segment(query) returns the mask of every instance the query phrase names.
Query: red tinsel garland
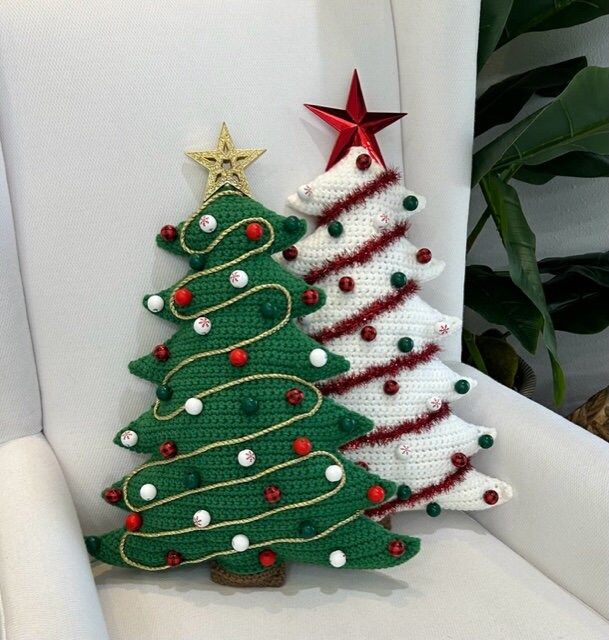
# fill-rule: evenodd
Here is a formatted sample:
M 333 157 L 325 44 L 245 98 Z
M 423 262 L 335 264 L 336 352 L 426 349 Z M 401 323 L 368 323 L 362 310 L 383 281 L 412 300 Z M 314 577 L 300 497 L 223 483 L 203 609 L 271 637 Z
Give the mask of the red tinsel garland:
M 394 376 L 399 372 L 405 369 L 412 369 L 422 363 L 429 362 L 440 350 L 439 346 L 433 343 L 429 343 L 422 350 L 398 356 L 386 363 L 373 365 L 357 373 L 346 374 L 328 382 L 317 385 L 320 391 L 325 395 L 340 395 L 345 393 L 354 387 L 358 386 L 376 378 L 387 376 Z
M 387 295 L 372 302 L 361 309 L 355 314 L 321 330 L 311 336 L 314 339 L 323 344 L 329 340 L 335 338 L 351 333 L 359 329 L 362 325 L 370 322 L 381 314 L 394 308 L 407 298 L 415 294 L 419 288 L 416 282 L 410 281 L 405 286 L 395 290 Z
M 431 485 L 413 494 L 406 500 L 393 499 L 378 507 L 366 511 L 366 515 L 377 519 L 396 512 L 400 507 L 411 508 L 421 501 L 427 501 L 438 495 L 448 491 L 464 479 L 466 474 L 473 468 L 469 463 L 464 467 L 460 468 L 448 476 L 441 482 L 435 485 Z
M 375 194 L 383 191 L 393 184 L 397 183 L 400 179 L 400 175 L 398 171 L 394 169 L 388 169 L 371 181 L 351 191 L 348 196 L 330 205 L 324 209 L 318 219 L 319 225 L 326 224 L 359 203 L 363 202 L 368 198 Z
M 450 414 L 450 409 L 448 403 L 443 403 L 440 409 L 437 411 L 424 414 L 412 420 L 406 420 L 401 423 L 392 426 L 378 427 L 372 433 L 361 436 L 341 447 L 341 451 L 356 450 L 365 445 L 384 445 L 399 439 L 403 435 L 413 433 L 420 433 L 430 429 L 437 424 L 447 418 Z
M 323 265 L 312 270 L 304 276 L 304 280 L 309 284 L 314 284 L 324 277 L 354 264 L 363 264 L 369 261 L 372 256 L 385 248 L 405 235 L 409 226 L 407 222 L 400 222 L 382 235 L 373 237 L 361 245 L 357 250 L 352 253 L 347 253 L 339 254 L 334 259 L 326 261 Z

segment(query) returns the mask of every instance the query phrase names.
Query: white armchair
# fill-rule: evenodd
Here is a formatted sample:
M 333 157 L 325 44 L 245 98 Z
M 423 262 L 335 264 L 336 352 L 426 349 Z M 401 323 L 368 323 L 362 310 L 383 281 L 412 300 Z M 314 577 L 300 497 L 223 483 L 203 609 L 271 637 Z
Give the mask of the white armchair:
M 224 119 L 240 145 L 267 147 L 268 153 L 247 173 L 256 198 L 279 212 L 293 186 L 322 170 L 334 136 L 300 105 L 305 102 L 341 105 L 353 68 L 357 66 L 371 110 L 408 110 L 400 141 L 397 125 L 379 135 L 386 161 L 404 167 L 409 186 L 428 197 L 427 212 L 414 222 L 412 236 L 449 263 L 444 275 L 423 290 L 428 302 L 450 314 L 461 315 L 474 101 L 478 3 L 419 0 L 263 0 L 207 0 L 46 2 L 7 0 L 0 5 L 0 140 L 4 165 L 0 167 L 0 345 L 0 636 L 6 640 L 202 639 L 347 638 L 598 640 L 609 638 L 609 447 L 602 441 L 474 371 L 479 387 L 454 408 L 463 418 L 498 428 L 497 446 L 477 456 L 476 466 L 513 484 L 515 496 L 508 505 L 472 516 L 446 512 L 437 520 L 420 513 L 396 516 L 393 526 L 424 539 L 421 554 L 396 570 L 358 573 L 293 565 L 285 588 L 245 591 L 211 584 L 206 566 L 152 574 L 89 563 L 81 534 L 107 531 L 122 517 L 99 498 L 100 490 L 137 464 L 134 455 L 111 444 L 114 433 L 152 403 L 153 387 L 128 373 L 126 366 L 173 330 L 145 312 L 140 297 L 179 279 L 185 264 L 154 247 L 154 235 L 164 223 L 177 221 L 198 205 L 206 177 L 183 153 L 186 148 L 212 144 Z M 444 352 L 449 360 L 460 357 L 457 339 Z

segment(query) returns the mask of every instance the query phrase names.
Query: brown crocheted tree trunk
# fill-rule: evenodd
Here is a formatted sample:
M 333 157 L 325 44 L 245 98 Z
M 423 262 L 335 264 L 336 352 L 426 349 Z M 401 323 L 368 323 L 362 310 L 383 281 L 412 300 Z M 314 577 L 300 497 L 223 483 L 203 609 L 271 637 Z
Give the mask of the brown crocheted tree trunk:
M 285 585 L 286 575 L 286 564 L 282 563 L 259 573 L 253 574 L 241 574 L 230 572 L 223 568 L 217 562 L 211 562 L 211 578 L 215 583 L 228 586 L 239 587 L 279 587 Z

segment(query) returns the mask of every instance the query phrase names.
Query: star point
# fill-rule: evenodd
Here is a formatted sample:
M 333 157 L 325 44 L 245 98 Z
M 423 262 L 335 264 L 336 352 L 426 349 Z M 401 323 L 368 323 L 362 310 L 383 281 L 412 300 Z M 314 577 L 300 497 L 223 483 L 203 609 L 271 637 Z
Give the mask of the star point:
M 186 155 L 208 170 L 208 178 L 203 200 L 207 200 L 212 194 L 225 185 L 229 185 L 237 189 L 246 196 L 251 196 L 249 184 L 245 175 L 245 169 L 264 153 L 266 149 L 236 149 L 226 123 L 223 122 L 216 149 L 187 151 Z
M 347 101 L 345 109 L 308 104 L 303 105 L 339 132 L 338 136 L 330 156 L 326 169 L 330 168 L 346 155 L 350 148 L 356 146 L 364 146 L 371 156 L 385 168 L 385 163 L 376 139 L 375 134 L 408 114 L 405 113 L 368 112 L 366 106 L 357 71 L 354 70 Z

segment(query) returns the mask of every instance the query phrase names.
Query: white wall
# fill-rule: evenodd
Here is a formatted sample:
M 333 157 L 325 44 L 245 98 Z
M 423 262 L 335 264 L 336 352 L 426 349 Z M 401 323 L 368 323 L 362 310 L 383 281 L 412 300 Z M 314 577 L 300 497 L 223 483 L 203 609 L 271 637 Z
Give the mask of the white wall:
M 515 181 L 529 223 L 536 234 L 538 258 L 609 250 L 609 181 L 605 179 L 579 179 L 559 177 L 542 186 L 533 186 Z M 586 55 L 590 65 L 609 66 L 609 17 L 568 29 L 523 35 L 499 50 L 487 64 L 480 78 L 479 91 L 506 77 L 539 66 L 547 65 L 581 55 Z M 595 392 L 609 384 L 609 329 L 600 334 L 584 336 L 558 332 L 559 355 L 567 376 L 568 386 L 566 403 L 557 410 L 564 415 L 577 407 Z M 469 255 L 468 264 L 487 264 L 494 267 L 506 268 L 506 259 L 493 223 L 489 222 Z M 541 344 L 535 357 L 518 348 L 519 352 L 534 368 L 539 378 L 535 399 L 553 409 L 551 374 L 545 350 Z M 478 189 L 471 199 L 470 229 L 475 224 L 484 206 Z M 470 311 L 466 311 L 466 326 L 480 328 L 487 326 Z M 500 129 L 492 130 L 488 139 L 495 137 Z

